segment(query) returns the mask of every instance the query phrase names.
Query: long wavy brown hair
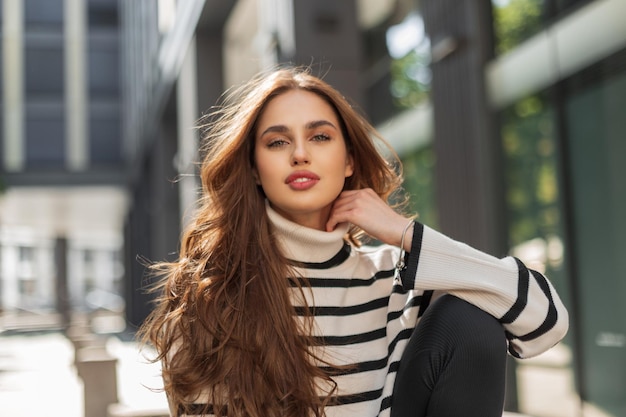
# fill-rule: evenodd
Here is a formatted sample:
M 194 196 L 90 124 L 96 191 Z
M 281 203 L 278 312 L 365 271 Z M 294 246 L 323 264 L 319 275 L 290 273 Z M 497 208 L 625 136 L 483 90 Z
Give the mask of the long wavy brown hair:
M 247 83 L 227 93 L 203 127 L 203 160 L 200 173 L 203 193 L 196 214 L 182 236 L 179 258 L 174 262 L 154 264 L 153 270 L 164 277 L 159 283 L 160 296 L 153 311 L 140 329 L 139 336 L 155 347 L 158 355 L 154 360 L 162 363 L 164 387 L 172 407 L 180 413 L 202 413 L 233 417 L 284 417 L 323 416 L 325 407 L 331 403 L 336 386 L 327 367 L 319 367 L 320 359 L 312 337 L 312 319 L 298 320 L 292 304 L 293 291 L 289 287 L 298 284 L 302 296 L 306 290 L 275 242 L 265 208 L 265 196 L 253 177 L 255 124 L 267 103 L 273 98 L 289 90 L 300 89 L 312 92 L 325 100 L 337 113 L 348 149 L 354 160 L 354 174 L 346 179 L 345 189 L 371 188 L 385 200 L 390 201 L 391 194 L 401 189 L 401 168 L 397 156 L 364 117 L 360 115 L 340 93 L 305 68 L 283 68 L 259 75 Z M 357 245 L 363 231 L 352 225 L 346 238 Z M 209 403 L 211 407 L 199 407 L 193 403 Z

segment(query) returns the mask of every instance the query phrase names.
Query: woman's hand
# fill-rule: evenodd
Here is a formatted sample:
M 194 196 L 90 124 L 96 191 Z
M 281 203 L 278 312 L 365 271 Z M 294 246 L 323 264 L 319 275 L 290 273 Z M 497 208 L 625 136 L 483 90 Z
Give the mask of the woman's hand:
M 349 222 L 359 227 L 372 237 L 384 243 L 399 246 L 402 240 L 402 234 L 410 220 L 396 212 L 371 189 L 343 191 L 333 205 L 326 227 L 326 231 L 331 231 L 340 223 Z M 412 226 L 406 232 L 404 243 L 404 250 L 409 251 L 411 247 L 412 237 Z

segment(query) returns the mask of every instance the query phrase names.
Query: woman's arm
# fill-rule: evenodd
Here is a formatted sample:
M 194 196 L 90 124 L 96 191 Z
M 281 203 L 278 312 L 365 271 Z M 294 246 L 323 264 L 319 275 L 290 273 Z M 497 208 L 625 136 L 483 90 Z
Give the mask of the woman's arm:
M 511 354 L 517 357 L 524 358 L 535 356 L 551 348 L 565 336 L 569 325 L 568 313 L 552 284 L 539 272 L 529 269 L 519 260 L 513 257 L 497 258 L 448 237 L 416 222 L 414 228 L 412 239 L 412 247 L 407 258 L 406 266 L 401 273 L 404 285 L 413 288 L 444 291 L 459 297 L 477 306 L 497 318 L 505 328 Z
M 537 355 L 552 347 L 562 339 L 568 330 L 569 322 L 567 311 L 551 283 L 541 273 L 529 269 L 520 261 L 513 257 L 497 258 L 456 241 L 417 222 L 407 229 L 408 219 L 397 213 L 383 201 L 371 190 L 344 191 L 336 201 L 326 227 L 331 230 L 340 222 L 350 222 L 360 227 L 373 237 L 385 243 L 400 247 L 403 232 L 406 231 L 403 248 L 408 253 L 401 274 L 405 287 L 410 288 L 448 292 L 477 306 L 497 318 L 506 330 L 511 354 L 517 357 L 526 358 Z

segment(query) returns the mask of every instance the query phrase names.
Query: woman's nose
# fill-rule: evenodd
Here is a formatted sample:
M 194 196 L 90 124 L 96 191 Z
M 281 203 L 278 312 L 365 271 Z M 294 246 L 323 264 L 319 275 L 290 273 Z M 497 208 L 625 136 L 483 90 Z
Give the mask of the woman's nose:
M 310 163 L 310 157 L 307 149 L 305 144 L 296 142 L 292 154 L 292 165 L 302 165 Z

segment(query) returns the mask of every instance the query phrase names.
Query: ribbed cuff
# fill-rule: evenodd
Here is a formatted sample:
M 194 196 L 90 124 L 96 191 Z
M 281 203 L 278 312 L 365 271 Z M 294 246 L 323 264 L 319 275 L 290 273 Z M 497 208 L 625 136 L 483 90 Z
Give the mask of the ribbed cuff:
M 404 289 L 407 290 L 414 289 L 415 285 L 415 281 L 422 245 L 424 225 L 416 221 L 413 228 L 412 242 L 410 252 L 405 253 L 404 261 L 405 267 L 400 271 L 400 275 Z

